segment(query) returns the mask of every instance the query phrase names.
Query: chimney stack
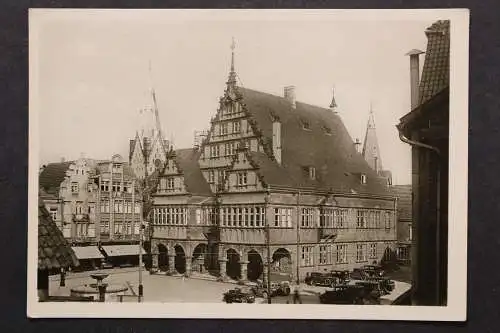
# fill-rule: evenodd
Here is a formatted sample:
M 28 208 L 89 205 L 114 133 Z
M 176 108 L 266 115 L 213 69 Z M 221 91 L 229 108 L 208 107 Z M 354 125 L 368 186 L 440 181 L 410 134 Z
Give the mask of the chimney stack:
M 357 139 L 356 137 L 355 141 L 354 146 L 355 144 L 355 148 L 358 153 L 362 152 L 360 151 L 361 143 L 358 137 Z
M 295 109 L 296 105 L 295 88 L 295 86 L 286 86 L 284 89 L 284 98 L 290 103 L 292 108 Z
M 414 50 L 409 51 L 406 55 L 410 57 L 410 77 L 411 99 L 411 110 L 415 109 L 419 104 L 419 84 L 420 80 L 419 75 L 420 71 L 419 60 L 419 55 L 425 52 L 416 49 L 412 49 Z

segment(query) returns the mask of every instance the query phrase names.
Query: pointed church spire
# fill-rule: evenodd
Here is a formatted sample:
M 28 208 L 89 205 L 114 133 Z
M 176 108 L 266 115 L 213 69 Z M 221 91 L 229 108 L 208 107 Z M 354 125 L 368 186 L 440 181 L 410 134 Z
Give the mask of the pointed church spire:
M 161 138 L 162 136 L 161 125 L 159 116 L 159 112 L 156 97 L 155 91 L 152 78 L 152 71 L 151 60 L 149 60 L 149 74 L 150 78 L 151 92 L 153 103 L 153 108 L 155 119 L 155 125 L 157 133 Z
M 228 80 L 227 82 L 228 88 L 234 88 L 236 85 L 236 74 L 234 66 L 234 51 L 236 46 L 235 41 L 233 36 L 231 46 L 231 66 Z
M 330 105 L 330 109 L 335 113 L 337 113 L 337 104 L 335 98 L 335 87 L 333 87 L 332 90 L 332 100 Z
M 372 108 L 372 104 L 370 101 L 370 108 L 365 137 L 364 141 L 362 154 L 365 159 L 371 168 L 378 172 L 383 170 L 382 161 L 379 148 L 374 118 L 374 113 Z

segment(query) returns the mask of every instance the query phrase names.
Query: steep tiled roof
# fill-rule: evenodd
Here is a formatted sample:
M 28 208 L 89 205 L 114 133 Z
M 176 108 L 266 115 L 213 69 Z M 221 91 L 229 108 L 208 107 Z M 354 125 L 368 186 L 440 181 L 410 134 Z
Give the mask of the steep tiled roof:
M 393 192 L 398 199 L 397 208 L 398 215 L 398 219 L 403 220 L 412 220 L 412 185 L 394 185 L 392 188 Z
M 425 55 L 425 59 L 419 89 L 420 104 L 423 104 L 449 86 L 449 73 L 450 67 L 449 63 L 450 47 L 450 20 L 442 20 L 434 23 L 425 31 L 428 39 L 427 50 Z
M 58 269 L 62 267 L 78 266 L 79 262 L 70 246 L 64 238 L 62 233 L 52 220 L 48 212 L 45 208 L 42 200 L 40 200 L 38 210 L 38 269 Z
M 51 194 L 57 191 L 61 183 L 64 179 L 66 175 L 66 171 L 70 168 L 68 167 L 75 161 L 67 161 L 69 162 L 53 163 L 49 163 L 43 170 L 39 176 L 39 185 L 46 193 Z
M 192 194 L 207 195 L 211 195 L 211 191 L 209 186 L 202 174 L 198 164 L 198 160 L 202 151 L 198 149 L 189 148 L 187 149 L 181 149 L 175 150 L 175 161 L 181 170 L 184 176 L 184 181 L 188 192 Z
M 384 195 L 388 194 L 385 180 L 381 178 L 368 165 L 361 154 L 356 151 L 353 141 L 339 116 L 328 109 L 299 102 L 296 102 L 296 108 L 292 109 L 289 102 L 285 98 L 245 88 L 237 87 L 243 98 L 242 101 L 251 117 L 257 124 L 269 148 L 272 144 L 272 118 L 278 118 L 281 123 L 282 145 L 282 161 L 281 165 L 270 159 L 264 154 L 251 153 L 261 168 L 262 176 L 267 184 L 271 184 L 299 187 L 311 187 L 342 192 L 349 192 L 353 190 L 359 193 L 367 193 L 375 195 Z M 316 179 L 312 181 L 306 168 L 314 166 L 316 170 Z M 360 173 L 367 174 L 367 184 L 360 184 Z M 304 130 L 304 125 L 309 128 Z

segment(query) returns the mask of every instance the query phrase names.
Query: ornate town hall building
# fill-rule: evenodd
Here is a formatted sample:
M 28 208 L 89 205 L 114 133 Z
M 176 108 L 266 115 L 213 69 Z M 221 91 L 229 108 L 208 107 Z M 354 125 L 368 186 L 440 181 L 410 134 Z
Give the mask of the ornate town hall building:
M 381 260 L 385 252 L 396 248 L 396 225 L 395 221 L 396 201 L 389 189 L 388 179 L 379 172 L 380 167 L 373 168 L 357 148 L 336 110 L 337 106 L 334 99 L 328 109 L 296 101 L 293 87 L 285 88 L 284 97 L 277 96 L 245 88 L 237 85 L 233 54 L 229 79 L 207 137 L 199 147 L 175 150 L 169 155 L 160 173 L 151 220 L 154 228 L 152 242 L 153 266 L 161 271 L 186 273 L 209 271 L 227 277 L 252 280 L 266 278 L 265 263 L 270 262 L 273 273 L 287 274 L 302 279 L 307 272 L 337 269 L 347 269 Z

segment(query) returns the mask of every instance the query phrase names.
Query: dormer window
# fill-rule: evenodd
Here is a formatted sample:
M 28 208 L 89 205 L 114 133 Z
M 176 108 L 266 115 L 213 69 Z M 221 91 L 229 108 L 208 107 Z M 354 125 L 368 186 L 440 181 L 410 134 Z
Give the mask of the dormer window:
M 79 183 L 75 182 L 72 182 L 71 185 L 71 192 L 74 193 L 78 193 L 79 191 Z
M 246 186 L 247 184 L 247 172 L 239 172 L 237 175 L 237 185 L 240 186 Z
M 332 131 L 331 128 L 327 127 L 328 126 L 323 126 L 323 130 L 326 135 L 332 135 Z
M 367 179 L 366 174 L 361 174 L 361 184 L 365 184 L 367 183 Z
M 315 180 L 316 178 L 316 171 L 315 167 L 311 167 L 313 166 L 309 167 L 309 176 L 311 180 Z
M 310 125 L 308 121 L 304 119 L 301 119 L 302 127 L 305 130 L 311 130 Z

